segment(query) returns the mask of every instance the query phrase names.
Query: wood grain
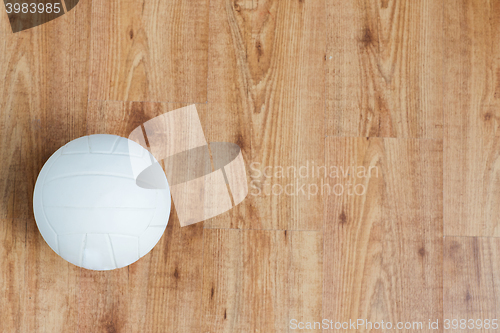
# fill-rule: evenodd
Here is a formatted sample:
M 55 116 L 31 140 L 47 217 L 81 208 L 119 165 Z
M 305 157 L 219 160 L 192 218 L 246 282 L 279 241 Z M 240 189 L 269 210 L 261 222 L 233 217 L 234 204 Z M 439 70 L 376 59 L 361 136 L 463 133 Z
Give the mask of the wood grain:
M 83 0 L 69 13 L 42 26 L 12 35 L 5 14 L 0 15 L 0 257 L 0 332 L 291 332 L 290 321 L 315 322 L 325 318 L 338 321 L 361 318 L 372 321 L 423 321 L 440 319 L 495 319 L 499 310 L 500 207 L 497 126 L 500 92 L 499 30 L 500 3 L 484 0 L 416 1 L 216 0 L 139 1 L 135 0 Z M 181 229 L 174 204 L 166 232 L 151 253 L 129 267 L 109 272 L 88 271 L 67 263 L 47 246 L 33 221 L 32 194 L 37 175 L 48 157 L 63 144 L 86 134 L 106 133 L 125 136 L 149 119 L 192 103 L 196 104 L 207 141 L 236 142 L 243 150 L 249 182 L 249 197 L 236 208 L 202 223 Z M 276 185 L 283 190 L 289 185 L 317 185 L 317 194 L 265 194 Z M 307 168 L 307 175 L 277 175 L 281 167 Z M 346 167 L 376 167 L 367 179 Z M 338 178 L 331 177 L 331 168 L 343 167 Z M 358 189 L 367 193 L 350 195 Z M 328 175 L 319 176 L 325 166 Z
M 207 135 L 210 141 L 228 141 L 237 143 L 242 148 L 251 180 L 255 188 L 261 189 L 275 185 L 282 187 L 298 179 L 275 178 L 266 179 L 261 172 L 267 167 L 299 167 L 308 163 L 324 164 L 324 60 L 326 37 L 325 6 L 324 1 L 245 1 L 213 0 L 210 7 L 210 33 L 208 93 L 209 107 L 208 115 L 209 131 Z M 249 198 L 230 213 L 205 223 L 206 227 L 217 228 L 312 230 L 320 230 L 323 206 L 319 196 L 308 199 L 301 196 L 252 195 L 250 190 Z M 256 171 L 250 173 L 252 162 Z
M 500 143 L 498 127 L 500 116 L 500 42 L 498 38 L 500 31 L 500 4 L 496 2 L 480 1 L 446 1 L 445 6 L 445 31 L 446 41 L 444 90 L 445 88 L 444 185 L 444 210 L 445 236 L 500 236 L 500 152 Z
M 79 283 L 75 286 L 78 293 L 78 299 L 76 312 L 78 321 L 76 326 L 78 332 L 126 332 L 129 316 L 129 306 L 128 289 L 129 267 L 103 272 L 98 272 L 80 268 Z
M 101 100 L 149 101 L 182 102 L 186 103 L 207 102 L 208 12 L 209 0 L 154 1 L 124 0 L 97 0 L 93 2 L 92 19 L 92 39 L 90 87 L 90 99 Z
M 344 1 L 328 1 L 327 102 L 327 134 L 337 136 L 399 137 L 406 138 L 442 138 L 442 56 L 443 52 L 442 33 L 442 2 L 430 0 L 406 1 Z
M 1 269 L 0 282 L 0 297 L 3 301 L 0 304 L 0 318 L 2 321 L 2 327 L 6 327 L 12 331 L 19 331 L 22 324 L 23 315 L 25 312 L 24 308 L 26 304 L 25 297 L 25 273 L 26 251 L 25 247 L 26 227 L 26 222 L 21 219 L 0 219 L 0 265 Z
M 79 290 L 80 296 L 79 327 L 81 331 L 126 332 L 195 332 L 200 330 L 203 245 L 203 223 L 198 224 L 182 229 L 172 201 L 172 212 L 164 235 L 151 252 L 129 267 L 111 272 L 93 272 L 84 270 L 85 280 L 82 276 Z M 127 137 L 134 129 L 150 119 L 185 106 L 184 104 L 172 103 L 89 101 L 87 134 L 105 133 Z M 196 105 L 202 124 L 205 117 L 206 105 Z
M 203 285 L 203 305 L 202 332 L 290 332 L 289 323 L 291 319 L 303 320 L 311 318 L 321 318 L 322 261 L 323 247 L 322 232 L 284 231 L 226 230 L 206 229 L 205 234 Z
M 462 237 L 446 237 L 444 243 L 444 318 L 450 320 L 457 319 L 460 325 L 460 319 L 467 319 L 466 325 L 470 325 L 469 319 L 473 319 L 476 325 L 489 319 L 491 324 L 493 319 L 498 319 L 500 312 L 500 299 L 498 295 L 500 288 L 500 240 L 496 238 Z M 464 329 L 446 330 L 457 332 L 490 332 L 494 330 L 476 326 L 472 329 Z
M 327 180 L 333 191 L 326 199 L 323 317 L 343 321 L 363 319 L 373 322 L 424 321 L 441 318 L 442 310 L 442 142 L 433 140 L 364 138 L 327 138 L 327 165 L 346 168 L 354 166 L 357 171 L 330 177 Z M 371 168 L 371 173 L 359 173 Z M 365 327 L 356 331 L 366 331 Z M 340 185 L 345 186 L 342 193 Z
M 102 133 L 128 137 L 132 131 L 145 122 L 163 114 L 192 104 L 180 103 L 166 103 L 144 102 L 105 101 L 89 101 L 88 116 L 87 135 L 98 134 Z M 207 104 L 195 104 L 196 108 L 204 131 L 205 131 L 207 120 Z
M 10 23 L 9 24 L 9 19 L 7 13 L 3 11 L 5 10 L 6 12 L 6 7 L 4 6 L 0 6 L 0 10 L 3 12 L 0 15 L 0 36 L 4 34 L 8 34 L 12 33 L 12 29 Z
M 0 120 L 0 157 L 4 162 L 0 167 L 0 190 L 2 202 L 0 216 L 9 218 L 32 217 L 31 199 L 36 178 L 44 163 L 59 147 L 73 139 L 85 135 L 88 86 L 87 82 L 90 28 L 90 1 L 83 1 L 75 10 L 57 19 L 37 28 L 14 34 L 3 35 L 2 42 L 6 46 L 1 53 L 0 74 L 0 107 L 2 114 Z
M 88 87 L 90 24 L 90 1 L 86 0 L 71 12 L 42 26 L 15 34 L 7 33 L 1 35 L 0 64 L 0 155 L 2 162 L 0 166 L 0 202 L 2 257 L 0 285 L 5 292 L 0 313 L 1 331 L 6 332 L 51 332 L 74 331 L 78 320 L 77 308 L 79 268 L 66 262 L 49 248 L 39 233 L 33 218 L 32 207 L 33 188 L 40 169 L 51 154 L 65 143 L 85 134 Z
M 3 332 L 28 332 L 73 331 L 77 325 L 78 317 L 77 307 L 78 301 L 77 289 L 79 277 L 79 268 L 65 261 L 49 248 L 41 236 L 33 221 L 19 218 L 17 219 L 0 219 L 0 253 L 2 272 L 0 279 L 0 296 L 2 300 L 0 307 L 1 328 Z

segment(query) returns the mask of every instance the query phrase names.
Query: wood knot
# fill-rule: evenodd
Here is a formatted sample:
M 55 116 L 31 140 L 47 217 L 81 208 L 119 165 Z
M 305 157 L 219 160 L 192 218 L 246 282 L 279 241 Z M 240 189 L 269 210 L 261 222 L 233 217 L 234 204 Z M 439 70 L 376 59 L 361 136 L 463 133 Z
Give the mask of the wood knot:
M 364 28 L 363 33 L 361 40 L 362 45 L 365 47 L 369 47 L 373 42 L 373 36 L 371 30 L 367 27 Z
M 339 222 L 342 226 L 343 225 L 347 223 L 347 219 L 345 214 L 343 210 L 339 216 Z

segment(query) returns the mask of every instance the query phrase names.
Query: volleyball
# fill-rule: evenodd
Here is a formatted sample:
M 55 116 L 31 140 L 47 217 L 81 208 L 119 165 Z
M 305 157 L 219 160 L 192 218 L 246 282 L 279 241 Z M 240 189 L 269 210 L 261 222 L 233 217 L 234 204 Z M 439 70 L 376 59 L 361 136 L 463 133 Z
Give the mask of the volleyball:
M 128 139 L 113 135 L 99 134 L 79 138 L 70 142 L 55 152 L 44 165 L 36 181 L 33 200 L 33 206 L 36 223 L 41 235 L 50 247 L 60 256 L 72 264 L 91 270 L 109 270 L 124 267 L 138 260 L 149 252 L 159 241 L 167 225 L 171 207 L 170 189 L 163 170 L 151 153 L 140 145 Z

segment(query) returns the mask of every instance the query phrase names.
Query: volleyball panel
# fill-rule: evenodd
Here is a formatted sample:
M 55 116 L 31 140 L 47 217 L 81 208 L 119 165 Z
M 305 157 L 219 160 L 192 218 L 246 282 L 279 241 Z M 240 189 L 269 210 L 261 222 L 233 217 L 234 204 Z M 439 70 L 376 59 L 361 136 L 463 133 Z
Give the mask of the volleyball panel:
M 75 265 L 80 266 L 82 265 L 83 245 L 84 247 L 85 237 L 87 235 L 83 234 L 78 234 L 62 235 L 58 236 L 58 248 L 53 250 L 66 260 Z
M 89 153 L 89 142 L 88 137 L 81 137 L 70 142 L 61 148 L 61 154 L 63 155 L 68 154 Z
M 82 260 L 82 266 L 88 269 L 99 270 L 109 270 L 117 268 L 117 267 L 111 245 L 110 239 L 108 234 L 86 234 L 84 242 Z
M 132 157 L 120 154 L 105 154 L 83 153 L 66 153 L 59 156 L 56 164 L 48 171 L 47 176 L 44 181 L 45 185 L 55 180 L 74 175 L 106 175 L 124 178 L 134 180 L 135 178 L 132 171 L 132 164 L 137 164 L 139 168 L 145 169 L 151 165 L 151 160 L 147 157 Z
M 44 185 L 43 192 L 43 203 L 45 207 L 74 207 L 91 208 L 112 207 L 127 208 L 132 209 L 155 208 L 157 203 L 156 197 L 157 193 L 155 190 L 148 190 L 137 186 L 135 180 L 103 175 L 76 175 L 68 177 L 61 178 Z
M 138 236 L 147 229 L 151 222 L 165 224 L 164 219 L 160 219 L 160 221 L 155 221 L 155 217 L 157 208 L 147 209 L 142 209 L 104 208 L 84 208 L 44 207 L 46 215 L 48 221 L 58 235 L 77 233 L 118 233 L 126 235 Z
M 114 234 L 110 234 L 109 236 L 111 240 L 112 247 L 116 262 L 118 267 L 122 267 L 127 266 L 138 260 L 140 258 L 139 253 L 139 242 L 137 236 L 129 236 Z

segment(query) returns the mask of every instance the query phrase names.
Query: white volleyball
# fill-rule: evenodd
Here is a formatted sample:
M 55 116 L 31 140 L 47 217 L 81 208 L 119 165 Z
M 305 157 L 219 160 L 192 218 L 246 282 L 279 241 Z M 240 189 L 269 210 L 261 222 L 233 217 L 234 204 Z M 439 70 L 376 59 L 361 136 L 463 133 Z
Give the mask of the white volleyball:
M 171 207 L 170 191 L 164 172 L 150 152 L 138 144 L 128 139 L 112 135 L 99 134 L 79 138 L 67 144 L 54 153 L 42 168 L 35 185 L 33 204 L 35 219 L 39 230 L 48 245 L 63 258 L 73 264 L 87 269 L 98 270 L 108 270 L 124 267 L 136 261 L 150 251 L 160 239 L 167 225 Z M 138 181 L 138 173 L 145 170 L 141 175 Z

